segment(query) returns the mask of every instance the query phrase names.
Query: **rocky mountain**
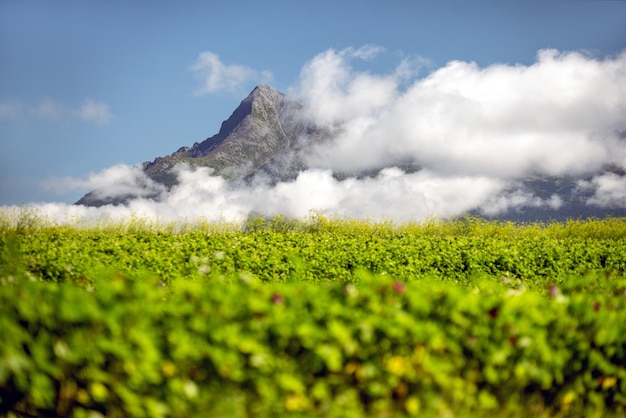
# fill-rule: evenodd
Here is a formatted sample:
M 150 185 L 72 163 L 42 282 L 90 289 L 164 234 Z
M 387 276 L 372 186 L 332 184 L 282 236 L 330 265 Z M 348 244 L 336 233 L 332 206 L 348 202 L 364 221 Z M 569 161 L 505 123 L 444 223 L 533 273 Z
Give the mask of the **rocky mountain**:
M 140 194 L 127 194 L 108 196 L 98 191 L 89 192 L 75 204 L 89 206 L 100 206 L 108 204 L 123 204 L 136 197 L 157 198 L 163 191 L 175 185 L 177 181 L 175 166 L 180 163 L 185 163 L 191 167 L 211 167 L 214 175 L 219 175 L 233 182 L 252 182 L 261 176 L 265 182 L 276 183 L 295 179 L 299 173 L 307 168 L 305 162 L 312 145 L 332 140 L 332 135 L 328 128 L 318 126 L 308 117 L 303 103 L 266 85 L 256 87 L 240 104 L 228 119 L 223 122 L 218 133 L 189 147 L 183 146 L 170 155 L 158 158 L 143 164 L 143 170 L 147 177 L 139 180 L 142 184 Z M 561 204 L 558 210 L 545 205 L 525 206 L 498 215 L 499 219 L 522 221 L 535 221 L 587 217 L 626 216 L 626 211 L 622 208 L 600 207 L 587 204 L 588 194 L 577 185 L 592 178 L 558 177 L 528 177 L 518 181 L 514 186 L 544 201 L 558 196 Z M 333 172 L 338 180 L 353 176 L 359 178 L 376 176 L 384 167 L 363 172 L 353 173 Z M 417 171 L 421 168 L 409 162 L 399 163 L 393 164 L 407 173 Z M 621 177 L 626 176 L 625 171 L 615 167 L 605 170 Z M 473 212 L 474 215 L 485 216 L 483 212 Z
M 275 181 L 294 179 L 303 167 L 301 155 L 305 146 L 330 139 L 329 131 L 316 127 L 303 113 L 303 103 L 266 85 L 260 85 L 255 88 L 240 104 L 228 119 L 223 122 L 218 133 L 190 147 L 183 146 L 169 156 L 159 157 L 152 161 L 143 164 L 144 171 L 150 179 L 169 188 L 176 183 L 176 173 L 172 170 L 178 163 L 186 163 L 191 167 L 209 167 L 214 169 L 214 174 L 230 179 L 249 179 L 257 175 L 263 175 Z M 90 191 L 75 204 L 89 206 L 100 206 L 108 204 L 121 204 L 135 196 L 129 195 L 104 198 L 96 193 Z
M 256 87 L 242 102 L 229 118 L 223 122 L 220 131 L 215 135 L 190 147 L 183 147 L 169 156 L 156 159 L 145 166 L 145 172 L 152 179 L 168 186 L 176 182 L 170 170 L 177 163 L 186 162 L 193 166 L 207 166 L 215 169 L 215 174 L 230 178 L 235 178 L 249 176 L 278 158 L 297 149 L 299 140 L 305 138 L 309 141 L 321 135 L 312 124 L 302 114 L 303 104 L 296 99 L 279 92 L 266 85 Z

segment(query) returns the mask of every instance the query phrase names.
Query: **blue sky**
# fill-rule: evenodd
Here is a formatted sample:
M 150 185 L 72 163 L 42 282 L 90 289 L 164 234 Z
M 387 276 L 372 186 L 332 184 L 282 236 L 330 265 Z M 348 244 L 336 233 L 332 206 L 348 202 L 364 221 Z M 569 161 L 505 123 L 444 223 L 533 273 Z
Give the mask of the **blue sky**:
M 267 83 L 282 91 L 291 91 L 300 83 L 302 68 L 326 51 L 377 45 L 376 57 L 353 63 L 363 73 L 382 74 L 392 72 L 403 59 L 423 62 L 420 78 L 454 60 L 476 63 L 481 68 L 498 63 L 530 65 L 537 60 L 538 50 L 578 51 L 598 59 L 619 55 L 626 47 L 626 2 L 618 1 L 314 1 L 178 1 L 35 1 L 0 0 L 0 205 L 18 205 L 40 201 L 74 202 L 86 191 L 44 186 L 67 178 L 78 179 L 120 163 L 133 165 L 211 137 L 255 84 Z

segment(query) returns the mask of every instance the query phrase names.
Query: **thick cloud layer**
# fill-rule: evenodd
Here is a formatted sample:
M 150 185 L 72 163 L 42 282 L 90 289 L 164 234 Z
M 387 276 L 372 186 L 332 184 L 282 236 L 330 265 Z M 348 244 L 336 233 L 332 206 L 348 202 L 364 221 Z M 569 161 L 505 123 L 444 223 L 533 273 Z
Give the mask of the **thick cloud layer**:
M 234 186 L 219 176 L 212 176 L 210 168 L 193 169 L 182 165 L 178 167 L 179 184 L 168 191 L 161 189 L 156 199 L 141 197 L 131 200 L 127 206 L 107 206 L 98 208 L 49 203 L 38 205 L 32 205 L 29 209 L 48 222 L 87 225 L 132 219 L 141 219 L 159 223 L 204 221 L 217 222 L 244 222 L 251 214 L 276 215 L 303 218 L 315 213 L 321 213 L 327 216 L 385 220 L 400 222 L 453 217 L 476 208 L 489 216 L 522 206 L 559 208 L 559 198 L 554 196 L 544 200 L 518 189 L 507 188 L 507 182 L 493 178 L 473 176 L 440 176 L 429 170 L 408 174 L 397 168 L 384 169 L 375 178 L 336 180 L 330 170 L 310 169 L 302 172 L 295 181 L 279 183 L 275 185 L 263 184 Z M 108 187 L 112 184 L 104 179 L 107 174 L 121 182 L 117 193 L 146 195 L 145 186 L 151 182 L 138 167 L 117 166 L 86 180 L 89 185 L 100 183 Z M 4 207 L 2 212 L 17 220 L 24 207 Z M 117 175 L 122 172 L 131 173 L 121 181 Z
M 335 132 L 334 142 L 316 146 L 308 155 L 308 167 L 293 181 L 274 184 L 233 185 L 205 169 L 176 168 L 180 183 L 169 191 L 147 178 L 139 167 L 116 166 L 83 179 L 63 179 L 47 185 L 63 184 L 65 188 L 93 190 L 101 197 L 139 196 L 124 207 L 85 208 L 51 204 L 34 207 L 51 221 L 86 223 L 109 219 L 118 220 L 133 216 L 162 222 L 203 220 L 241 222 L 254 213 L 303 217 L 314 211 L 332 216 L 403 221 L 453 217 L 471 211 L 493 216 L 524 207 L 560 210 L 564 201 L 556 194 L 537 196 L 523 186 L 525 177 L 570 176 L 578 177 L 577 190 L 588 197 L 587 205 L 626 209 L 626 178 L 618 173 L 626 171 L 626 53 L 600 60 L 575 52 L 540 51 L 533 65 L 498 64 L 483 68 L 471 62 L 454 61 L 418 79 L 426 64 L 422 59 L 406 59 L 388 74 L 375 74 L 354 69 L 375 58 L 380 48 L 366 47 L 359 49 L 329 50 L 315 57 L 303 67 L 300 80 L 291 92 L 302 97 L 313 120 Z M 333 177 L 332 172 L 354 173 L 385 168 L 376 177 L 350 177 L 340 181 Z M 395 167 L 409 162 L 422 168 L 409 174 Z M 609 166 L 614 172 L 601 172 Z M 4 212 L 21 208 L 4 208 Z
M 596 60 L 577 53 L 560 53 L 554 50 L 540 51 L 534 65 L 497 65 L 481 68 L 474 63 L 454 61 L 411 84 L 406 90 L 400 90 L 406 70 L 383 76 L 353 71 L 349 63 L 359 57 L 352 50 L 340 51 L 329 50 L 313 59 L 303 70 L 299 92 L 311 104 L 311 113 L 319 123 L 334 126 L 339 132 L 335 144 L 318 148 L 311 160 L 312 165 L 350 171 L 378 168 L 399 161 L 410 161 L 443 174 L 489 176 L 499 178 L 513 178 L 531 174 L 563 175 L 591 173 L 608 164 L 626 167 L 626 144 L 617 134 L 626 128 L 626 53 L 612 59 Z

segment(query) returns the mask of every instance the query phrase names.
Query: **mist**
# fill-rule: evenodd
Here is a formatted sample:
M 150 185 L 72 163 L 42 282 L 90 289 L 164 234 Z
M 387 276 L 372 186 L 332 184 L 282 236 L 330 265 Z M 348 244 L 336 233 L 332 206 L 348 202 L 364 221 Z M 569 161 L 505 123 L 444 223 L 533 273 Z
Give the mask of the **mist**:
M 45 219 L 57 223 L 75 223 L 136 218 L 164 222 L 222 221 L 243 222 L 252 214 L 305 217 L 314 212 L 328 216 L 389 220 L 400 222 L 452 218 L 471 212 L 492 216 L 523 208 L 541 208 L 558 211 L 564 203 L 559 195 L 537 196 L 524 187 L 523 179 L 565 175 L 572 178 L 590 206 L 626 209 L 626 169 L 626 54 L 598 59 L 579 52 L 539 51 L 535 62 L 530 65 L 501 63 L 481 68 L 474 62 L 454 61 L 433 70 L 426 60 L 414 57 L 401 61 L 389 74 L 375 74 L 363 69 L 369 60 L 375 60 L 380 47 L 324 51 L 305 64 L 296 83 L 288 92 L 304 100 L 308 117 L 334 134 L 334 140 L 307 149 L 304 169 L 294 180 L 280 183 L 261 182 L 234 184 L 213 174 L 209 168 L 192 169 L 182 164 L 175 168 L 179 183 L 169 190 L 147 178 L 140 166 L 118 165 L 82 178 L 51 179 L 45 186 L 63 192 L 70 190 L 92 190 L 99 196 L 137 196 L 126 205 L 91 208 L 50 203 L 29 206 Z M 379 173 L 372 176 L 346 175 L 339 181 L 333 173 L 358 173 L 370 170 Z M 421 170 L 406 172 L 399 168 L 409 163 Z M 18 211 L 17 207 L 3 207 L 4 212 Z

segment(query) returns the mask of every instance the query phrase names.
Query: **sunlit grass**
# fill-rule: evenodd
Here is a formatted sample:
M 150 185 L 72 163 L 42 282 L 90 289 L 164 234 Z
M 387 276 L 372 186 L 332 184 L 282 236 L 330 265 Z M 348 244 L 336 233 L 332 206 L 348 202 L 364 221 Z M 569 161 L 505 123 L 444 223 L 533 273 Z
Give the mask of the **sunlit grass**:
M 382 236 L 400 234 L 409 234 L 442 237 L 522 238 L 526 237 L 564 239 L 570 238 L 587 239 L 626 239 L 626 217 L 595 219 L 572 219 L 564 221 L 523 223 L 508 221 L 489 220 L 471 216 L 453 219 L 433 219 L 400 223 L 389 220 L 368 219 L 364 220 L 336 217 L 328 217 L 316 212 L 305 218 L 290 218 L 280 215 L 271 217 L 251 216 L 243 223 L 224 221 L 214 222 L 203 219 L 173 221 L 148 219 L 135 214 L 117 218 L 104 216 L 88 218 L 69 213 L 62 216 L 63 222 L 44 216 L 41 212 L 29 207 L 14 207 L 0 211 L 0 230 L 48 229 L 66 229 L 107 230 L 113 232 L 139 232 L 144 231 L 177 233 L 202 232 L 209 234 L 268 231 L 283 233 L 317 233 L 321 232 L 352 235 L 371 235 Z

